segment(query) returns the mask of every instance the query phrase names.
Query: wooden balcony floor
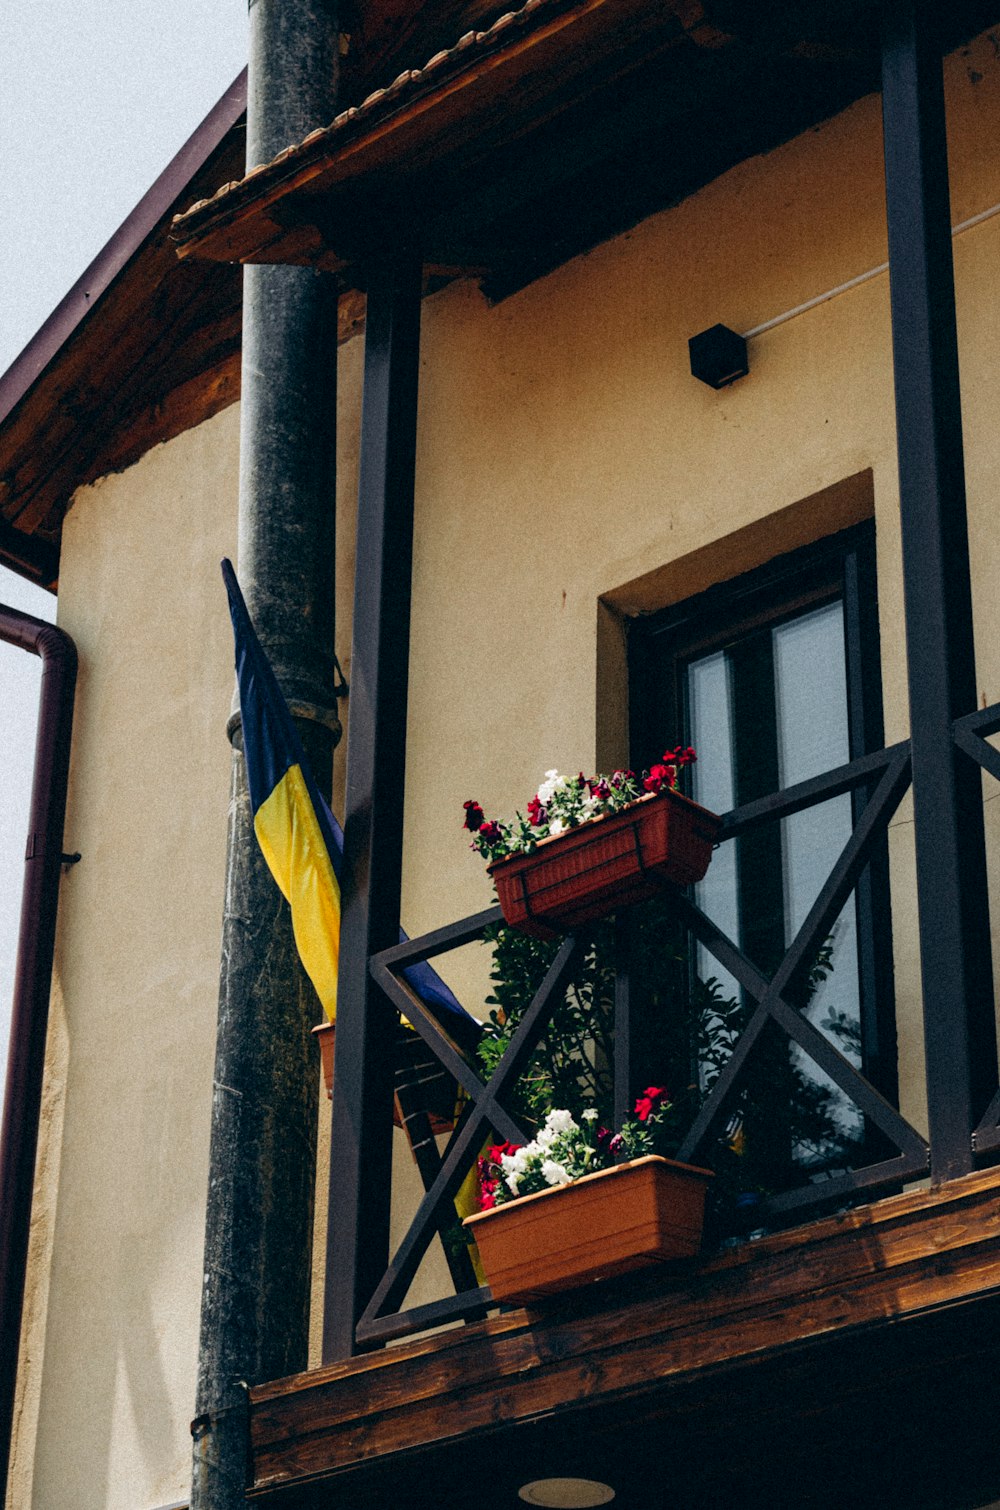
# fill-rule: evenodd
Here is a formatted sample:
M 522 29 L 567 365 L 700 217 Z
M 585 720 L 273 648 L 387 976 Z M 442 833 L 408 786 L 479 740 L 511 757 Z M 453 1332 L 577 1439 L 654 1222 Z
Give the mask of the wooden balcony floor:
M 997 1431 L 996 1364 L 1000 1334 L 1000 1170 L 992 1168 L 935 1190 L 908 1193 L 752 1243 L 700 1263 L 598 1286 L 544 1308 L 514 1310 L 474 1324 L 251 1390 L 252 1500 L 284 1508 L 398 1506 L 402 1510 L 517 1510 L 519 1485 L 544 1476 L 592 1476 L 616 1487 L 615 1510 L 680 1510 L 746 1506 L 967 1510 L 1000 1498 L 1000 1435 Z

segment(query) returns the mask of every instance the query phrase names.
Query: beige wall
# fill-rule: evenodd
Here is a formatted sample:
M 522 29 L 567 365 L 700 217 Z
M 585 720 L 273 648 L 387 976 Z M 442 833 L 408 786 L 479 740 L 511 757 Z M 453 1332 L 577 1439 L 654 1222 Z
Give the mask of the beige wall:
M 471 285 L 450 288 L 425 304 L 418 470 L 418 511 L 407 801 L 406 921 L 411 930 L 434 926 L 490 901 L 482 865 L 465 850 L 458 827 L 463 799 L 475 795 L 492 814 L 522 806 L 546 768 L 590 768 L 595 754 L 595 676 L 598 598 L 655 606 L 647 579 L 662 566 L 661 603 L 704 585 L 705 557 L 717 557 L 723 574 L 801 543 L 803 517 L 821 535 L 822 511 L 802 502 L 870 471 L 877 527 L 887 740 L 906 737 L 907 724 L 887 276 L 881 275 L 752 340 L 750 377 L 717 394 L 690 377 L 686 338 L 717 321 L 747 331 L 879 265 L 886 257 L 879 101 L 874 96 L 777 151 L 741 165 L 694 197 L 489 310 Z M 1000 217 L 964 232 L 955 243 L 981 687 L 988 701 L 1000 696 L 993 506 L 997 468 L 997 263 Z M 947 63 L 953 155 L 953 220 L 957 223 L 1000 202 L 1000 162 L 987 146 L 1000 116 L 1000 67 L 988 38 Z M 923 1121 L 922 1056 L 912 929 L 912 846 L 906 805 L 893 833 L 903 1099 L 907 1113 Z M 477 970 L 459 961 L 453 977 L 475 1006 Z M 829 529 L 848 521 L 831 509 Z
M 52 1253 L 35 1253 L 27 1302 L 27 1388 L 19 1416 L 11 1504 L 49 1510 L 143 1510 L 187 1496 L 204 1217 L 230 755 L 224 731 L 232 690 L 232 651 L 217 563 L 235 544 L 238 412 L 234 409 L 147 455 L 136 467 L 80 492 L 66 521 L 58 619 L 79 645 L 80 667 L 66 840 L 83 858 L 62 883 L 50 1057 L 63 1097 L 47 1103 L 36 1214 Z
M 879 107 L 871 98 L 785 147 L 742 165 L 692 198 L 490 309 L 473 285 L 453 285 L 424 304 L 403 918 L 412 934 L 489 904 L 489 883 L 461 834 L 462 800 L 473 796 L 498 814 L 524 803 L 550 765 L 573 771 L 594 764 L 598 600 L 651 607 L 790 547 L 873 509 L 877 526 L 887 739 L 907 735 L 887 278 L 879 276 L 752 341 L 750 377 L 718 394 L 693 380 L 686 339 L 717 320 L 746 331 L 885 260 Z M 197 1324 L 228 763 L 223 731 L 231 691 L 231 659 L 215 564 L 235 538 L 237 413 L 235 408 L 79 496 L 67 524 L 59 619 L 81 643 L 82 671 L 68 840 L 85 858 L 64 885 L 53 1063 L 66 1084 L 47 1131 L 41 1214 L 52 1262 L 40 1240 L 31 1311 L 33 1376 L 18 1459 L 20 1504 L 145 1510 L 185 1494 Z M 981 689 L 987 701 L 1000 699 L 999 577 L 993 540 L 998 443 L 999 216 L 955 241 Z M 956 222 L 1000 202 L 1000 64 L 989 40 L 948 62 Z M 903 1109 L 923 1121 L 919 1008 L 912 926 L 912 827 L 905 806 L 892 830 Z M 342 348 L 338 648 L 347 676 L 362 341 Z M 482 1006 L 485 952 L 474 947 L 444 966 L 471 1009 Z M 156 1020 L 155 1056 L 140 1049 L 139 1024 Z M 987 794 L 994 851 L 999 807 Z

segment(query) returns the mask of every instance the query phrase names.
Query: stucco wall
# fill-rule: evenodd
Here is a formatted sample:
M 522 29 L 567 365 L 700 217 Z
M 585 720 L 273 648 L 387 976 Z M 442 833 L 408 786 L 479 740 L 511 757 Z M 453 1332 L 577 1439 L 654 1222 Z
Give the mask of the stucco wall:
M 686 338 L 718 321 L 748 331 L 883 263 L 886 255 L 879 99 L 872 96 L 783 148 L 741 165 L 699 194 L 490 309 L 470 284 L 451 288 L 426 303 L 423 323 L 410 731 L 407 773 L 406 926 L 413 931 L 439 925 L 491 900 L 481 863 L 464 848 L 459 828 L 462 800 L 475 795 L 492 814 L 522 806 L 548 767 L 574 771 L 594 763 L 598 598 L 651 609 L 706 585 L 706 558 L 725 576 L 823 533 L 823 498 L 839 500 L 843 481 L 867 472 L 876 521 L 887 741 L 908 733 L 887 275 L 882 274 L 751 341 L 749 377 L 718 393 L 691 378 Z M 999 456 L 996 426 L 999 216 L 958 235 L 955 245 L 980 687 L 988 703 L 1000 697 L 993 507 Z M 1000 114 L 1000 69 L 993 40 L 987 37 L 947 63 L 955 224 L 1000 202 L 1000 164 L 987 146 Z M 913 934 L 912 823 L 905 802 L 892 827 L 901 1093 L 905 1114 L 924 1124 L 918 979 Z M 469 951 L 452 965 L 454 983 L 474 1008 L 483 977 Z M 997 792 L 987 787 L 989 828 L 995 839 Z M 840 500 L 827 528 L 849 522 Z
M 453 285 L 424 303 L 403 923 L 414 934 L 489 904 L 489 883 L 461 834 L 462 800 L 475 795 L 491 813 L 522 805 L 547 767 L 592 767 L 599 741 L 596 690 L 598 601 L 652 608 L 873 510 L 876 518 L 887 740 L 907 735 L 887 278 L 883 274 L 752 341 L 750 377 L 718 394 L 690 377 L 687 337 L 718 321 L 746 331 L 881 263 L 885 254 L 879 101 L 870 99 L 781 149 L 742 165 L 691 199 L 490 309 L 472 284 Z M 223 730 L 231 692 L 231 658 L 216 561 L 234 546 L 238 416 L 235 408 L 79 496 L 66 524 L 59 620 L 79 640 L 82 668 L 67 842 L 85 857 L 64 884 L 53 1039 L 53 1099 L 46 1131 L 30 1326 L 32 1372 L 18 1448 L 15 1505 L 144 1510 L 185 1496 L 196 1343 L 229 758 Z M 999 575 L 992 533 L 997 470 L 999 216 L 955 240 L 980 682 L 985 701 L 1000 699 Z M 955 222 L 1000 203 L 1000 63 L 987 38 L 948 63 Z M 912 825 L 905 805 L 892 827 L 896 976 L 903 1111 L 924 1121 L 912 887 Z M 351 539 L 363 342 L 341 349 L 338 651 L 350 679 Z M 472 1011 L 482 1005 L 486 954 L 474 946 L 443 966 Z M 999 810 L 991 790 L 987 810 L 994 853 Z M 601 718 L 616 719 L 605 688 Z
M 224 731 L 232 689 L 231 639 L 220 603 L 219 558 L 235 548 L 239 411 L 232 409 L 77 496 L 66 522 L 58 620 L 78 642 L 80 665 L 66 839 L 84 858 L 64 879 L 61 896 L 50 1058 L 63 1097 L 47 1098 L 35 1219 L 52 1243 L 50 1255 L 36 1251 L 27 1298 L 28 1368 L 12 1477 L 12 1505 L 83 1510 L 142 1510 L 186 1497 L 200 1291 L 230 754 Z

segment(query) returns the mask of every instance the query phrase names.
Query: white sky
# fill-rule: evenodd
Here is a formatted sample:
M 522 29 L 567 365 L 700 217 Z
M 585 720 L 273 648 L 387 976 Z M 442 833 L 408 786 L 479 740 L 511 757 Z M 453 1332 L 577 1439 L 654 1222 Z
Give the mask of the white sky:
M 246 58 L 246 0 L 4 0 L 0 10 L 0 370 L 4 371 L 241 70 Z M 37 706 L 37 658 L 0 646 L 0 1069 L 5 1059 Z M 46 618 L 53 614 L 54 599 L 0 568 L 0 601 Z

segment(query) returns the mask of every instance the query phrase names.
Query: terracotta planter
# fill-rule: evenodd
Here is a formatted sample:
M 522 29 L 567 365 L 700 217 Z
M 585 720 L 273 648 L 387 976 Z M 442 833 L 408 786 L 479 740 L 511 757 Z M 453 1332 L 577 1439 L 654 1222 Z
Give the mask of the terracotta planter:
M 521 1302 L 536 1299 L 669 1260 L 694 1256 L 700 1250 L 707 1184 L 712 1172 L 652 1155 L 589 1175 L 568 1185 L 533 1194 L 465 1219 L 475 1241 L 495 1300 Z
M 458 1088 L 455 1081 L 431 1053 L 417 1033 L 403 1028 L 397 1039 L 396 1087 L 403 1081 L 418 1089 L 418 1102 L 429 1116 L 432 1131 L 436 1134 L 452 1132 L 454 1125 Z M 319 1043 L 324 1081 L 328 1098 L 332 1098 L 335 1025 L 325 1021 L 311 1030 Z M 395 1126 L 403 1126 L 398 1094 L 394 1099 L 393 1121 Z
M 722 819 L 675 791 L 665 791 L 639 800 L 619 813 L 590 821 L 554 838 L 543 840 L 533 853 L 499 860 L 489 866 L 506 922 L 532 936 L 549 939 L 629 905 L 649 899 L 666 881 L 685 886 L 704 877 Z

